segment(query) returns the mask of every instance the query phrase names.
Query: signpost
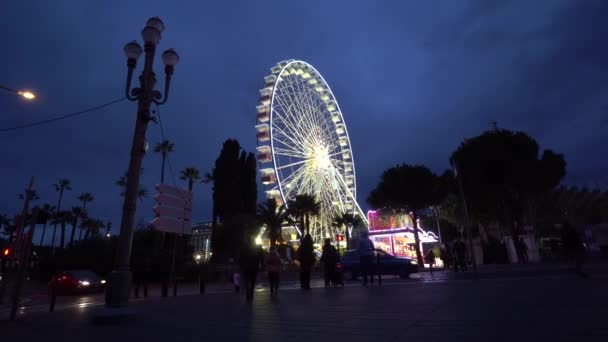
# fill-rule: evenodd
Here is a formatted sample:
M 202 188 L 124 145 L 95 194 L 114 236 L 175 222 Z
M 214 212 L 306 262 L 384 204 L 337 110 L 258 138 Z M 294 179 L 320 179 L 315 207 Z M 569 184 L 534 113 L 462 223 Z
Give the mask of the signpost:
M 176 296 L 177 292 L 177 282 L 175 278 L 175 267 L 176 251 L 178 247 L 178 242 L 183 234 L 192 234 L 191 222 L 192 206 L 192 192 L 165 184 L 158 184 L 154 187 L 160 192 L 154 198 L 157 203 L 152 209 L 157 217 L 151 221 L 152 226 L 159 231 L 171 233 L 175 233 L 175 237 L 171 263 L 170 278 L 173 283 L 173 295 Z
M 157 203 L 152 209 L 157 217 L 150 222 L 158 231 L 181 234 L 191 234 L 192 194 L 186 190 L 164 184 L 159 184 L 154 187 L 160 192 L 154 198 Z

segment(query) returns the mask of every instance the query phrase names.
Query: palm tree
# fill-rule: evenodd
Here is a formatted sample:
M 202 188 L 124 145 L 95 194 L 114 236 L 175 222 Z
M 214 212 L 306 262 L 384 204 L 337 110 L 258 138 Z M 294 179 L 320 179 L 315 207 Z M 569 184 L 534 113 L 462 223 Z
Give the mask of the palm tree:
M 79 241 L 83 239 L 82 235 L 84 230 L 86 230 L 85 221 L 89 218 L 86 210 L 83 210 L 82 214 L 81 215 L 81 219 L 79 235 L 78 239 Z
M 307 194 L 299 194 L 301 195 L 296 195 L 295 199 L 289 202 L 288 206 L 290 213 L 298 219 L 300 223 L 301 231 L 302 229 L 301 235 L 310 234 L 310 216 L 315 216 L 319 214 L 320 208 L 320 204 L 313 195 Z
M 64 191 L 69 190 L 71 190 L 70 184 L 70 180 L 66 179 L 60 179 L 59 178 L 58 183 L 53 184 L 53 185 L 55 189 L 59 194 L 58 201 L 56 208 L 56 213 L 58 214 L 61 210 L 61 203 Z M 53 235 L 52 244 L 52 248 L 54 248 L 54 243 L 56 234 L 57 224 L 59 223 L 56 219 L 54 222 Z
M 333 225 L 340 229 L 343 227 L 345 228 L 345 232 L 346 248 L 348 251 L 352 231 L 354 227 L 360 226 L 364 222 L 359 216 L 346 212 L 344 212 L 339 216 L 334 219 Z
M 143 201 L 144 198 L 148 198 L 149 192 L 144 186 L 140 184 L 137 195 L 140 202 L 144 202 Z
M 168 140 L 164 140 L 161 142 L 156 144 L 154 151 L 156 153 L 161 153 L 162 155 L 161 176 L 161 183 L 164 183 L 165 167 L 165 162 L 167 157 L 169 153 L 173 152 L 174 148 L 174 143 L 173 143 Z
M 84 238 L 85 240 L 89 238 L 89 236 L 95 236 L 99 234 L 99 232 L 105 225 L 103 221 L 97 219 L 87 218 L 83 223 L 83 225 L 86 229 L 85 237 Z
M 27 193 L 30 201 L 32 201 L 39 200 L 40 198 L 36 190 L 27 190 Z M 22 194 L 18 194 L 18 198 L 23 200 L 24 199 L 24 195 Z
M 52 222 L 55 226 L 60 225 L 61 229 L 60 241 L 59 248 L 63 249 L 65 245 L 65 232 L 66 224 L 72 220 L 72 215 L 71 211 L 57 211 Z M 54 249 L 55 243 L 56 231 L 54 231 L 53 234 L 51 245 Z
M 124 198 L 126 190 L 127 184 L 127 173 L 125 173 L 125 175 L 120 177 L 115 183 L 115 184 L 121 188 L 121 191 L 120 196 Z M 145 186 L 141 184 L 139 185 L 138 194 L 138 199 L 143 202 L 143 198 L 147 198 L 149 194 L 149 192 Z
M 70 240 L 69 245 L 70 249 L 73 245 L 76 230 L 78 222 L 78 219 L 82 217 L 85 212 L 84 208 L 78 207 L 72 207 L 71 214 L 71 219 L 70 223 L 72 224 L 72 230 L 70 236 Z
M 87 192 L 83 192 L 82 194 L 77 197 L 77 198 L 82 204 L 81 208 L 83 209 L 81 210 L 86 210 L 86 205 L 94 200 L 94 198 L 91 193 Z
M 284 205 L 278 205 L 277 201 L 273 198 L 269 198 L 262 204 L 258 205 L 257 216 L 259 223 L 265 225 L 269 232 L 269 235 L 271 246 L 276 245 L 276 242 L 282 238 L 281 234 L 281 230 L 284 223 L 289 221 L 289 213 Z
M 188 188 L 191 193 L 192 191 L 193 185 L 195 181 L 197 181 L 201 179 L 199 170 L 197 168 L 193 167 L 187 167 L 181 171 L 180 178 L 182 180 L 187 180 L 188 182 Z
M 41 207 L 38 215 L 39 219 L 43 224 L 43 228 L 41 237 L 39 245 L 41 247 L 43 243 L 45 235 L 46 229 L 47 224 L 54 215 L 55 209 L 55 207 L 50 205 L 51 204 L 46 203 Z

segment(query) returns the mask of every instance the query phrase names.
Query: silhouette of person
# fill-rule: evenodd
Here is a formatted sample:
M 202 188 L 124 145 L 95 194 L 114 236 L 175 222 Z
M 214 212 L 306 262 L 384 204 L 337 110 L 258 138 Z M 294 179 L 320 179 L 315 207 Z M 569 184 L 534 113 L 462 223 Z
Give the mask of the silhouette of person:
M 463 272 L 467 270 L 466 259 L 466 246 L 464 242 L 462 239 L 458 239 L 458 240 L 454 242 L 454 249 L 456 256 L 456 269 L 461 268 L 459 269 Z
M 370 281 L 374 282 L 373 281 L 374 276 L 372 272 L 372 268 L 374 252 L 375 248 L 373 243 L 369 237 L 368 232 L 363 231 L 360 238 L 359 243 L 358 250 L 360 258 L 360 268 L 363 279 L 363 286 L 367 286 L 368 276 L 370 277 Z
M 300 284 L 302 289 L 310 289 L 310 283 L 311 271 L 315 261 L 314 252 L 313 242 L 310 234 L 306 234 L 302 240 L 300 247 L 298 251 L 300 262 Z
M 280 278 L 280 274 L 282 266 L 282 261 L 276 247 L 272 246 L 270 249 L 265 261 L 266 269 L 268 273 L 269 282 L 270 286 L 270 293 L 272 297 L 276 295 L 278 290 Z
M 254 292 L 257 276 L 258 271 L 260 266 L 261 258 L 261 250 L 253 245 L 254 244 L 249 243 L 244 245 L 241 250 L 240 257 L 240 261 L 241 269 L 243 273 L 244 287 L 246 298 L 249 301 L 253 300 Z
M 435 255 L 433 249 L 431 249 L 433 248 L 429 249 L 426 256 L 427 262 L 428 262 L 431 275 L 433 274 L 433 267 L 435 263 Z
M 324 243 L 320 260 L 323 266 L 324 274 L 325 287 L 329 287 L 333 282 L 336 286 L 335 282 L 336 276 L 335 274 L 336 270 L 336 265 L 339 260 L 339 255 L 337 250 L 331 243 L 331 239 L 327 238 Z
M 576 274 L 585 279 L 588 275 L 583 271 L 583 267 L 585 256 L 585 247 L 579 232 L 566 221 L 562 226 L 563 227 L 562 238 L 564 248 L 567 258 L 571 260 L 573 259 L 575 263 L 575 270 Z

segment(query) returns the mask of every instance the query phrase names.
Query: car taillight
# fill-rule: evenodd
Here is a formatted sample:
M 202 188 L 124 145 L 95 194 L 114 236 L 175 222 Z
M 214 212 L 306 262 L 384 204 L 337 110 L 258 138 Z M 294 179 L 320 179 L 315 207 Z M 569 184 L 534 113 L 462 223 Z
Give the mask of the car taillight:
M 341 269 L 343 266 L 339 261 L 336 265 L 337 270 L 338 269 Z

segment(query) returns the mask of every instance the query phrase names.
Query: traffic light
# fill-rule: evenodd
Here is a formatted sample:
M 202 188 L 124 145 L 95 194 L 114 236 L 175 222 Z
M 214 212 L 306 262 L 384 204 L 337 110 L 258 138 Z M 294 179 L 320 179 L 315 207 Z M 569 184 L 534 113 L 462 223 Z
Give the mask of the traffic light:
M 342 242 L 344 239 L 344 235 L 342 234 L 337 234 L 337 240 L 338 242 Z

